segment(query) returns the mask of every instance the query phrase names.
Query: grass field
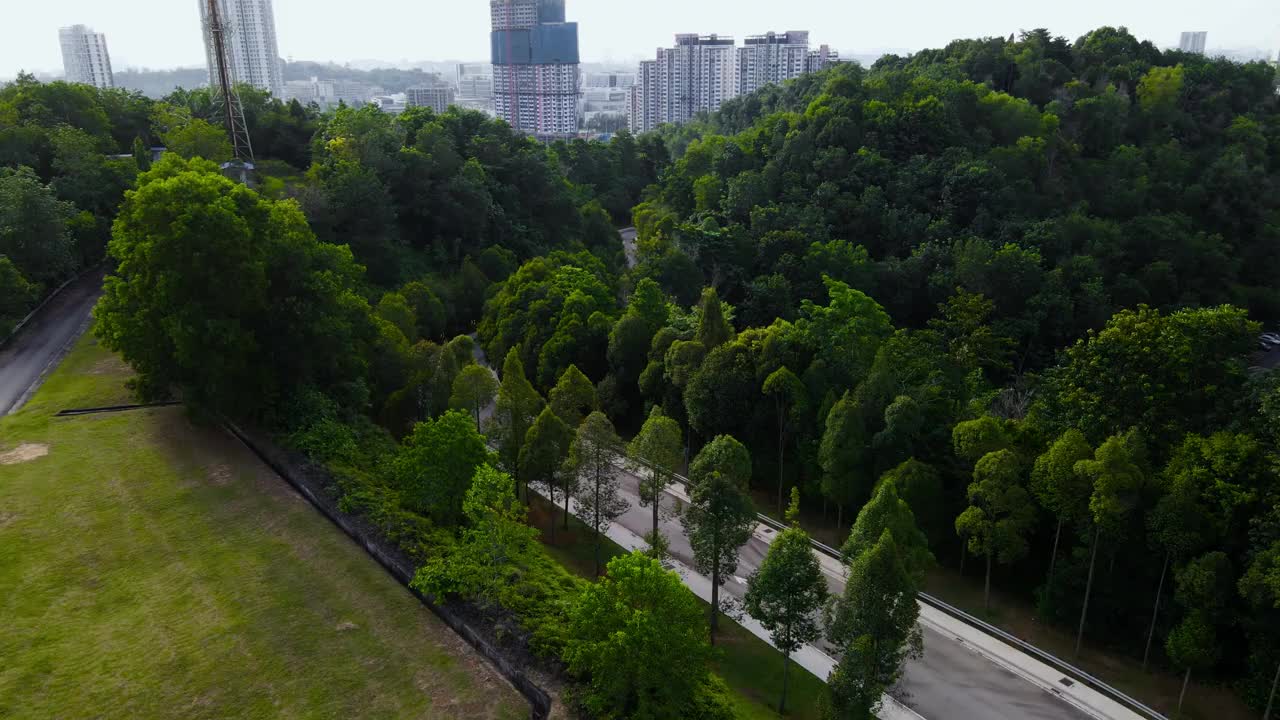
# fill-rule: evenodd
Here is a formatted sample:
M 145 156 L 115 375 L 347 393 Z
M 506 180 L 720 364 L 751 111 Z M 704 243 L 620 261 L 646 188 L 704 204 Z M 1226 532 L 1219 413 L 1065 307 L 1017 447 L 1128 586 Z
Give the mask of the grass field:
M 0 718 L 301 718 L 306 717 L 417 718 L 528 718 L 528 704 L 477 655 L 359 549 L 224 432 L 191 426 L 180 407 L 63 419 L 50 417 L 59 409 L 127 402 L 127 368 L 86 336 L 23 411 L 0 422 Z
M 774 648 L 729 618 L 722 616 L 717 644 L 722 656 L 715 664 L 715 670 L 734 692 L 739 717 L 748 720 L 777 720 L 776 704 L 781 692 L 782 655 Z M 589 529 L 575 518 L 570 517 L 570 530 L 566 532 L 557 524 L 554 539 L 548 531 L 548 515 L 550 503 L 533 494 L 530 523 L 542 530 L 542 539 L 550 554 L 571 571 L 585 578 L 591 578 L 594 570 L 594 551 Z M 826 690 L 823 681 L 793 663 L 790 672 L 790 686 L 787 717 L 805 720 L 815 720 L 819 717 L 818 700 Z M 611 558 L 625 553 L 624 549 L 605 537 L 601 553 L 602 566 Z

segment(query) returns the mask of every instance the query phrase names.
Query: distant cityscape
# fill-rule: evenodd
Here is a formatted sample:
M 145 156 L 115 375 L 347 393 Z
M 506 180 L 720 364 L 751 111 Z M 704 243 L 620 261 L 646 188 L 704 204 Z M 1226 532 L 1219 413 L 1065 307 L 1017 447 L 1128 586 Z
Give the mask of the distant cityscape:
M 705 112 L 714 112 L 730 99 L 841 63 L 840 53 L 827 44 L 811 45 L 809 31 L 768 32 L 746 38 L 741 46 L 729 35 L 677 33 L 671 46 L 657 48 L 653 59 L 641 60 L 635 68 L 594 65 L 585 70 L 579 53 L 578 23 L 568 19 L 565 0 L 490 0 L 491 27 L 488 62 L 458 62 L 447 71 L 419 73 L 412 85 L 390 88 L 357 79 L 311 75 L 286 79 L 286 65 L 279 52 L 272 0 L 215 0 L 228 31 L 228 57 L 234 81 L 269 92 L 275 97 L 325 109 L 373 104 L 392 114 L 413 107 L 428 107 L 440 112 L 452 105 L 500 117 L 520 131 L 546 138 L 612 134 L 625 127 L 634 133 L 648 132 L 663 124 L 682 124 Z M 116 85 L 105 36 L 82 24 L 59 29 L 65 79 L 106 89 Z M 1207 31 L 1183 31 L 1176 47 L 1185 53 L 1206 54 Z M 214 64 L 208 29 L 208 2 L 199 2 L 206 52 L 206 83 L 213 84 Z M 322 72 L 335 66 L 310 64 Z

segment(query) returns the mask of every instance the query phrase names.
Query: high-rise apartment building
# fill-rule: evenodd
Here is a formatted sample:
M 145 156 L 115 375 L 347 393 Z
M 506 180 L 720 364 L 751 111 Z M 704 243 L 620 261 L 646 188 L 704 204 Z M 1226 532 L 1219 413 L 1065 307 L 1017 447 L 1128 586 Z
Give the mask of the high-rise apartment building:
M 494 109 L 497 115 L 518 130 L 540 136 L 565 136 L 577 134 L 579 127 L 579 94 L 580 86 L 578 28 L 576 22 L 566 22 L 565 0 L 491 0 L 491 49 Z
M 809 55 L 809 33 L 805 31 L 789 31 L 782 33 L 769 32 L 763 35 L 746 38 L 744 46 L 737 49 L 737 94 L 749 94 L 768 84 L 778 84 L 801 75 L 807 71 Z
M 1192 31 L 1181 33 L 1179 49 L 1184 52 L 1199 54 L 1203 55 L 1205 51 L 1207 36 L 1207 31 Z
M 734 39 L 730 36 L 686 34 L 678 34 L 673 48 L 657 50 L 656 77 L 657 122 L 680 124 L 687 122 L 701 112 L 712 112 L 719 109 L 719 105 L 737 95 L 736 59 Z
M 82 24 L 59 29 L 59 34 L 66 82 L 92 85 L 99 88 L 114 88 L 114 79 L 104 34 L 94 32 Z
M 229 67 L 234 82 L 247 84 L 272 93 L 275 97 L 283 97 L 283 71 L 278 49 L 272 0 L 212 0 L 218 4 L 218 13 L 226 32 L 225 41 Z M 215 58 L 208 26 L 208 0 L 198 0 L 204 31 L 207 62 L 211 86 L 217 84 Z
M 812 73 L 818 72 L 840 62 L 838 51 L 831 49 L 828 45 L 824 44 L 817 49 L 809 52 L 806 64 L 806 73 Z
M 838 54 L 825 45 L 814 51 L 809 50 L 808 31 L 790 31 L 749 37 L 743 47 L 737 48 L 732 37 L 716 35 L 677 34 L 674 48 L 658 48 L 655 60 L 641 61 L 628 99 L 629 127 L 633 133 L 649 132 L 663 123 L 682 124 L 702 112 L 715 112 L 726 101 L 741 94 L 751 93 L 766 85 L 780 83 L 806 73 L 823 69 L 839 61 Z
M 629 88 L 628 105 L 628 128 L 634 134 L 651 131 L 659 125 L 657 97 L 657 60 L 640 61 L 635 84 Z

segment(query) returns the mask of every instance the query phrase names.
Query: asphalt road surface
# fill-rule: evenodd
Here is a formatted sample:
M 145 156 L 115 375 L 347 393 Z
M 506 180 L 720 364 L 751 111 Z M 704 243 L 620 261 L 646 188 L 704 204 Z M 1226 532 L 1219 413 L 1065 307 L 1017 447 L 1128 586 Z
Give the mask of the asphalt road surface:
M 637 262 L 637 253 L 636 244 L 638 231 L 633 226 L 619 230 L 619 234 L 624 246 L 624 250 L 628 267 L 630 268 L 635 266 Z
M 901 683 L 890 693 L 928 720 L 1090 720 L 1088 715 L 979 655 L 952 637 L 945 636 L 923 625 L 925 650 L 922 658 L 908 662 Z M 722 598 L 727 594 L 740 602 L 746 590 L 746 580 L 759 566 L 768 548 L 768 542 L 754 535 L 740 551 L 738 568 L 722 587 Z M 622 491 L 631 508 L 616 521 L 641 537 L 652 530 L 652 510 L 640 507 L 638 496 L 638 478 L 630 473 L 620 473 Z M 660 528 L 669 541 L 672 555 L 687 565 L 693 566 L 692 551 L 679 520 L 670 513 L 677 501 L 669 495 L 663 499 L 667 518 L 660 521 Z M 843 593 L 843 581 L 825 574 L 831 593 Z
M 101 293 L 103 273 L 96 271 L 87 274 L 64 289 L 39 311 L 9 344 L 0 349 L 0 417 L 19 409 L 42 379 L 46 371 L 61 358 L 62 354 L 87 326 L 91 311 Z

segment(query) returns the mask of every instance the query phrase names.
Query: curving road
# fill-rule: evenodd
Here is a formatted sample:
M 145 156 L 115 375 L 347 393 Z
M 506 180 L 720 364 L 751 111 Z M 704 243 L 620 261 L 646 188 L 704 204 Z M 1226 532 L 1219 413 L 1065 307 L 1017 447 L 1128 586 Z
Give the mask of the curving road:
M 37 312 L 20 332 L 0 349 L 0 416 L 16 412 L 38 386 L 47 371 L 56 363 L 88 326 L 92 309 L 102 291 L 103 271 L 94 271 L 86 274 L 66 287 Z

